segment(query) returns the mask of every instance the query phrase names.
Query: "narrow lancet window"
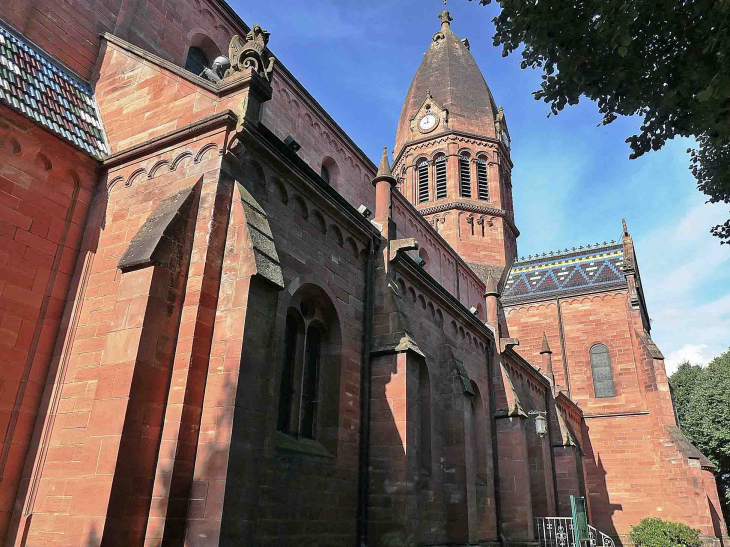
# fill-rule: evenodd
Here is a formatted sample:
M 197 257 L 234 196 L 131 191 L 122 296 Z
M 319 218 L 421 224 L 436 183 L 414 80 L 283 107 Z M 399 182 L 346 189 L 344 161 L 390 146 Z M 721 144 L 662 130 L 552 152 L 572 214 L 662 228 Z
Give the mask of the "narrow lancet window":
M 436 190 L 436 199 L 442 199 L 447 197 L 447 165 L 445 156 L 439 156 L 435 161 Z
M 424 203 L 429 201 L 429 177 L 428 171 L 429 169 L 428 162 L 424 160 L 418 164 L 417 168 L 418 184 L 418 203 Z
M 488 201 L 489 199 L 487 160 L 482 158 L 478 158 L 476 163 L 477 177 L 477 181 L 478 199 Z
M 472 194 L 471 187 L 470 158 L 466 154 L 459 157 L 459 168 L 461 197 L 471 198 Z
M 604 344 L 597 344 L 590 348 L 590 358 L 594 388 L 595 398 L 601 398 L 612 397 L 616 395 L 609 350 Z

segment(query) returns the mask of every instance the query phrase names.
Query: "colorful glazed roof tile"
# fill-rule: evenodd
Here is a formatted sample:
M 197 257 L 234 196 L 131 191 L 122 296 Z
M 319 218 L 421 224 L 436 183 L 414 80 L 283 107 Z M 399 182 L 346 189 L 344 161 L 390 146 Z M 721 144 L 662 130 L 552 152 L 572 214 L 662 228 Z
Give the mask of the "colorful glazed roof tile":
M 109 152 L 93 95 L 89 86 L 73 78 L 48 58 L 4 28 L 0 26 L 0 102 L 14 109 L 97 159 L 103 159 Z
M 581 248 L 523 258 L 513 264 L 502 292 L 502 303 L 508 305 L 610 289 L 625 287 L 627 283 L 621 268 L 623 261 L 623 245 L 612 241 Z

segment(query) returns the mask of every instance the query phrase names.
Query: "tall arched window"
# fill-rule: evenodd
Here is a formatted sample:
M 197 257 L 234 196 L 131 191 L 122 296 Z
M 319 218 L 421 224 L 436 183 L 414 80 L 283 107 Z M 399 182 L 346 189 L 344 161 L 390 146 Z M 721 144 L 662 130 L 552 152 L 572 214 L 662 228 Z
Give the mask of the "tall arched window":
M 436 199 L 442 199 L 447 197 L 447 159 L 445 155 L 439 155 L 435 160 L 435 175 L 436 195 Z
M 604 344 L 596 344 L 589 349 L 595 397 L 598 398 L 612 397 L 616 395 L 609 350 Z
M 478 199 L 488 201 L 489 199 L 489 195 L 487 161 L 484 157 L 480 157 L 476 159 L 477 182 L 477 194 Z
M 417 166 L 418 188 L 418 203 L 429 202 L 429 166 L 427 160 L 422 160 Z
M 199 47 L 190 47 L 185 65 L 185 69 L 193 74 L 200 75 L 209 65 L 209 60 L 205 53 Z
M 293 295 L 287 314 L 282 351 L 283 362 L 279 394 L 277 429 L 282 432 L 299 438 L 316 440 L 332 449 L 336 448 L 336 438 L 325 438 L 325 432 L 336 430 L 339 413 L 339 382 L 340 368 L 339 363 L 341 344 L 337 315 L 330 299 L 322 289 L 313 285 L 304 285 Z
M 460 187 L 461 195 L 462 197 L 471 198 L 472 193 L 471 188 L 470 157 L 466 154 L 464 154 L 459 157 L 459 167 Z

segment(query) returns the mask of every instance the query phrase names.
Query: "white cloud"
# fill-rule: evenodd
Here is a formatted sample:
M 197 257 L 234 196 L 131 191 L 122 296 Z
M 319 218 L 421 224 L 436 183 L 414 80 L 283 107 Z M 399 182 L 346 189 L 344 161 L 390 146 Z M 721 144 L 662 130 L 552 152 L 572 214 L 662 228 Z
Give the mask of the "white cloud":
M 665 361 L 666 371 L 668 375 L 673 374 L 681 363 L 688 361 L 692 364 L 706 365 L 710 361 L 718 355 L 714 351 L 710 351 L 710 347 L 706 344 L 685 344 L 680 348 L 665 356 Z

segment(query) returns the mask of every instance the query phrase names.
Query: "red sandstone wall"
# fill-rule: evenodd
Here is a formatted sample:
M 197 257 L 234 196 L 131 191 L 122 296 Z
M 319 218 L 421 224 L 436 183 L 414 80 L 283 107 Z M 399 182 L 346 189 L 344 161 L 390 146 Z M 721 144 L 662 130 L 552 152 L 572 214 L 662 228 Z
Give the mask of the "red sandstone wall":
M 72 277 L 96 178 L 96 162 L 0 105 L 0 249 L 0 353 L 2 357 L 2 375 L 0 379 L 0 506 L 0 543 L 4 543 L 32 434 L 35 421 L 44 391 L 69 287 L 74 283 Z
M 418 242 L 420 248 L 418 252 L 413 252 L 412 257 L 417 257 L 422 250 L 428 258 L 425 268 L 427 272 L 467 308 L 475 307 L 481 310 L 479 316 L 482 321 L 487 320 L 484 309 L 484 282 L 460 259 L 456 251 L 434 233 L 433 227 L 418 213 L 412 208 L 398 192 L 393 192 L 393 220 L 396 225 L 396 238 L 415 238 Z
M 160 200 L 217 172 L 221 157 L 211 149 L 195 163 L 191 157 L 176 165 L 176 171 L 159 170 L 151 181 L 147 171 L 137 171 L 142 166 L 148 169 L 162 158 L 172 161 L 186 151 L 198 152 L 207 142 L 222 146 L 223 133 L 200 141 L 180 145 L 144 162 L 129 166 L 112 176 L 113 185 L 107 200 L 102 187 L 95 203 L 92 221 L 87 225 L 85 247 L 75 270 L 82 282 L 75 293 L 74 309 L 68 311 L 69 341 L 59 351 L 58 388 L 50 393 L 52 413 L 39 427 L 48 443 L 42 447 L 24 499 L 32 518 L 17 524 L 21 531 L 27 528 L 27 545 L 95 545 L 105 536 L 109 542 L 133 543 L 144 532 L 155 473 L 154 465 L 164 416 L 159 403 L 164 403 L 174 355 L 180 317 L 166 304 L 151 304 L 155 310 L 144 307 L 168 291 L 171 307 L 179 291 L 171 275 L 169 288 L 158 283 L 145 289 L 146 275 L 156 268 L 146 268 L 122 276 L 116 265 L 140 226 Z M 185 298 L 193 299 L 202 275 L 191 270 Z M 209 223 L 203 222 L 201 240 L 195 246 L 206 246 Z M 204 185 L 200 208 L 213 207 Z M 135 486 L 136 504 L 122 487 Z M 157 337 L 157 343 L 144 344 L 146 331 Z M 142 374 L 149 363 L 154 363 L 155 374 Z M 156 318 L 154 310 L 167 312 L 168 319 Z M 144 408 L 144 416 L 134 416 Z
M 440 297 L 427 286 L 415 281 L 405 272 L 397 272 L 396 278 L 401 296 L 400 313 L 394 310 L 386 278 L 380 276 L 377 285 L 374 332 L 377 344 L 392 335 L 399 341 L 402 327 L 407 328 L 425 356 L 430 386 L 430 432 L 431 462 L 422 465 L 418 389 L 418 356 L 410 352 L 380 355 L 373 360 L 371 456 L 370 537 L 374 544 L 412 540 L 426 544 L 461 543 L 496 539 L 496 526 L 491 425 L 489 421 L 489 384 L 484 331 L 476 332 Z M 457 373 L 456 360 L 462 363 L 476 387 L 474 397 L 464 393 L 463 383 Z M 407 319 L 399 328 L 395 315 Z
M 681 521 L 700 529 L 703 535 L 714 536 L 708 503 L 697 461 L 688 459 L 671 440 L 665 424 L 674 425 L 666 378 L 660 361 L 653 361 L 632 330 L 639 321 L 634 310 L 628 307 L 626 291 L 612 292 L 568 298 L 560 301 L 571 397 L 584 411 L 585 421 L 580 441 L 585 454 L 584 461 L 591 514 L 596 527 L 605 533 L 624 536 L 642 517 L 653 516 Z M 517 351 L 532 362 L 539 362 L 543 331 L 548 335 L 557 387 L 567 391 L 556 301 L 511 306 L 505 310 L 511 336 L 521 339 Z M 596 342 L 609 346 L 617 397 L 594 398 L 589 349 Z M 564 453 L 557 461 L 559 480 L 564 481 L 560 468 L 571 463 Z

